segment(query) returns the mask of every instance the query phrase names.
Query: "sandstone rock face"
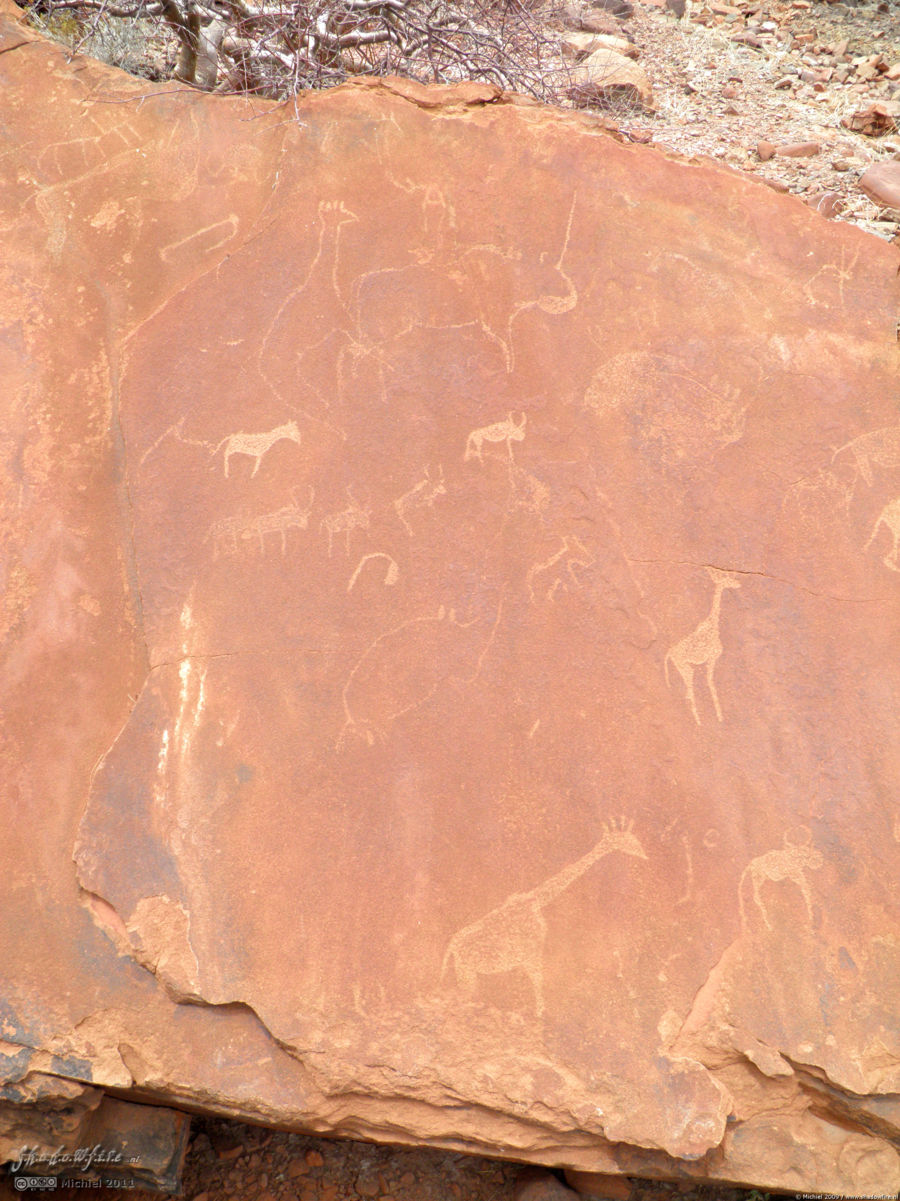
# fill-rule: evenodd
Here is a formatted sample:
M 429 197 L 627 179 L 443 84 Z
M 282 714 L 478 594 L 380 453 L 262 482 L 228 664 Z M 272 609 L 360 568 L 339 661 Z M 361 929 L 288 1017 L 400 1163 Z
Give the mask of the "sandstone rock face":
M 0 44 L 0 127 L 5 145 L 2 272 L 4 637 L 0 966 L 0 1061 L 8 1100 L 30 1073 L 315 1130 L 497 1153 L 573 1169 L 858 1195 L 900 1188 L 900 1096 L 898 875 L 900 503 L 896 251 L 736 175 L 613 141 L 592 118 L 517 104 L 482 85 L 430 91 L 393 81 L 357 84 L 280 109 L 150 85 L 65 56 L 6 17 Z

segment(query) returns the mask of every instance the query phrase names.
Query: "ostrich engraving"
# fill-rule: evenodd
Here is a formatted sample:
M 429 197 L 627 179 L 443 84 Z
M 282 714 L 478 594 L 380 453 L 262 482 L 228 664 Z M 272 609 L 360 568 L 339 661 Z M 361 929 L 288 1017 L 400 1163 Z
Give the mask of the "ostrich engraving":
M 719 634 L 720 611 L 722 594 L 725 589 L 740 588 L 741 584 L 733 575 L 715 568 L 705 568 L 714 583 L 714 593 L 710 612 L 693 631 L 669 648 L 664 659 L 666 684 L 670 687 L 669 666 L 671 662 L 684 682 L 686 698 L 697 724 L 701 724 L 696 702 L 694 687 L 694 668 L 705 666 L 707 682 L 718 720 L 722 721 L 722 714 L 714 680 L 714 670 L 723 650 Z
M 513 894 L 478 920 L 460 929 L 451 937 L 442 962 L 441 981 L 443 985 L 452 963 L 459 988 L 470 997 L 476 994 L 479 977 L 520 969 L 526 974 L 534 990 L 537 1015 L 542 1020 L 544 1011 L 543 984 L 543 953 L 547 930 L 543 910 L 605 856 L 617 851 L 642 859 L 647 857 L 629 822 L 622 818 L 604 824 L 602 837 L 588 853 L 562 869 L 531 891 Z

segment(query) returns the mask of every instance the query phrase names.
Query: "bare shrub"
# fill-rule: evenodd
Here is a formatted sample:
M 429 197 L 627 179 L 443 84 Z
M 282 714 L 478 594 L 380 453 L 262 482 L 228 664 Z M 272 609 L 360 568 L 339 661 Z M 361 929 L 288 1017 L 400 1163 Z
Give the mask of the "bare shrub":
M 248 92 L 281 100 L 302 89 L 330 87 L 354 75 L 400 75 L 426 83 L 453 83 L 465 80 L 484 81 L 546 101 L 559 100 L 568 76 L 560 61 L 558 44 L 524 0 L 151 0 L 30 0 L 24 5 L 34 23 L 70 46 L 154 79 L 167 72 L 182 82 L 204 90 Z

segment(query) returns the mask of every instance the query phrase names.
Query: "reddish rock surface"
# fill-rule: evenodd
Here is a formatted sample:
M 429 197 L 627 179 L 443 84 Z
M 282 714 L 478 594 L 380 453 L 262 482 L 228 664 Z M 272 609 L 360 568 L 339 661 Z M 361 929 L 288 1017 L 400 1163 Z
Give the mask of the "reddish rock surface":
M 493 1153 L 587 1171 L 857 1194 L 900 1188 L 897 873 L 900 515 L 896 250 L 733 174 L 613 141 L 593 118 L 516 104 L 481 85 L 432 92 L 395 81 L 361 83 L 280 108 L 136 82 L 40 42 L 7 15 L 0 36 L 0 129 L 8 150 L 2 205 L 4 668 L 2 683 L 3 804 L 0 1051 L 5 1097 L 37 1073 L 299 1128 Z
M 889 161 L 874 165 L 866 170 L 860 178 L 859 185 L 862 191 L 878 204 L 900 212 L 900 162 Z

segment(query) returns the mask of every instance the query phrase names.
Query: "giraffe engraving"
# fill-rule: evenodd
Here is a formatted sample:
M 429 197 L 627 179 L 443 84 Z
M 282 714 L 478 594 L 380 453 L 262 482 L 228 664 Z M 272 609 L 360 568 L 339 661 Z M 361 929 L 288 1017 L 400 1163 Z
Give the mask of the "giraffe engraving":
M 719 633 L 721 599 L 723 590 L 741 588 L 741 583 L 730 573 L 708 566 L 707 571 L 714 583 L 714 593 L 710 612 L 697 626 L 694 630 L 669 648 L 664 659 L 666 684 L 670 687 L 669 664 L 673 665 L 681 677 L 685 687 L 686 698 L 697 724 L 701 725 L 694 689 L 694 669 L 701 666 L 705 668 L 707 683 L 718 720 L 723 721 L 722 713 L 714 679 L 715 667 L 723 651 Z
M 648 858 L 632 829 L 632 823 L 622 817 L 603 824 L 603 835 L 591 850 L 528 892 L 514 893 L 482 917 L 454 933 L 449 942 L 442 962 L 441 983 L 445 982 L 452 965 L 459 988 L 470 997 L 476 995 L 479 977 L 517 970 L 524 972 L 533 987 L 537 1017 L 542 1020 L 545 1006 L 543 992 L 543 955 L 547 932 L 547 926 L 543 911 L 601 859 L 617 851 L 641 859 Z

